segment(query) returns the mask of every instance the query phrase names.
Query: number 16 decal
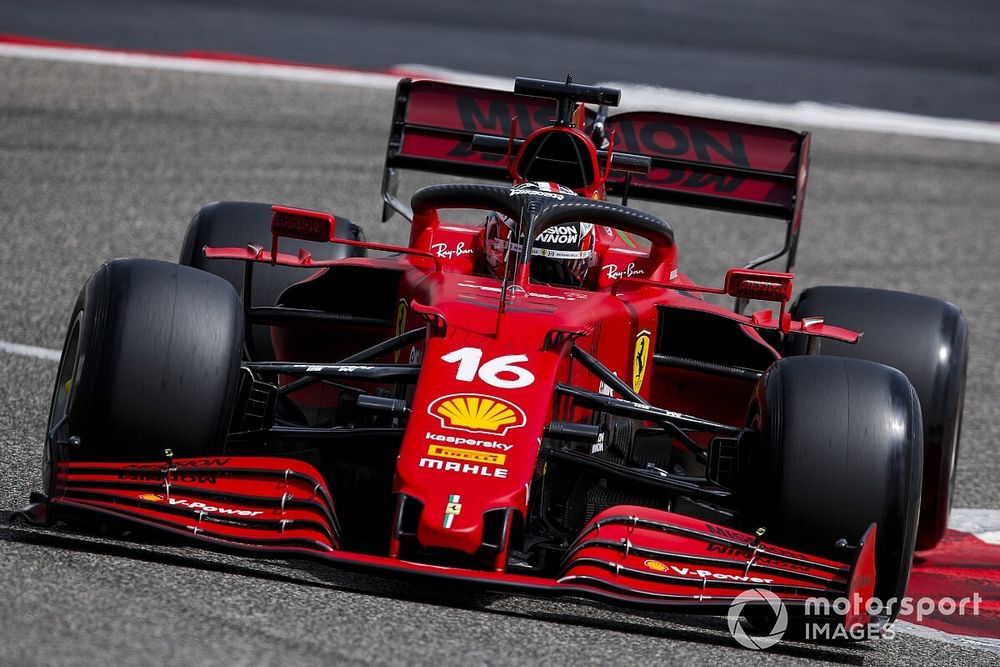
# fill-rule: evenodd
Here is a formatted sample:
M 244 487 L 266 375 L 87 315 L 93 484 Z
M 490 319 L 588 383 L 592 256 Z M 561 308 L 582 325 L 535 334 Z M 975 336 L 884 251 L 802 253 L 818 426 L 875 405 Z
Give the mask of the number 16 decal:
M 473 347 L 465 347 L 441 357 L 443 362 L 459 364 L 456 374 L 456 379 L 465 382 L 472 382 L 478 374 L 480 380 L 494 387 L 506 389 L 516 389 L 531 385 L 536 377 L 528 370 L 515 364 L 528 361 L 528 357 L 524 355 L 509 355 L 499 356 L 481 364 L 483 355 L 483 350 Z M 501 377 L 501 374 L 514 377 Z

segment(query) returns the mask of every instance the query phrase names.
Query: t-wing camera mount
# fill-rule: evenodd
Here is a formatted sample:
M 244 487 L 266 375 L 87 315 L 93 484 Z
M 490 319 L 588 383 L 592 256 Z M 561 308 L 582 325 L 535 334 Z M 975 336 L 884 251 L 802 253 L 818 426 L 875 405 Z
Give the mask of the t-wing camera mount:
M 554 99 L 558 103 L 554 124 L 558 126 L 572 126 L 574 107 L 576 103 L 585 103 L 615 107 L 620 103 L 621 90 L 616 88 L 578 84 L 572 83 L 572 75 L 568 75 L 565 82 L 519 77 L 515 79 L 514 92 L 517 94 Z

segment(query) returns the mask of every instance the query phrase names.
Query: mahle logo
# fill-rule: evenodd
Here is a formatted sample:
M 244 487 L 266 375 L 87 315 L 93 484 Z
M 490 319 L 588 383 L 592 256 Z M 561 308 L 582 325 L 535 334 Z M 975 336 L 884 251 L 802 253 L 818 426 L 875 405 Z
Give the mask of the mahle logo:
M 768 590 L 755 588 L 743 592 L 735 598 L 729 608 L 727 619 L 730 633 L 739 644 L 746 648 L 756 650 L 765 650 L 779 642 L 783 636 L 788 626 L 788 612 L 781 600 L 775 594 Z M 754 634 L 748 633 L 747 628 L 750 624 L 742 617 L 744 608 L 749 604 L 758 609 L 769 607 L 776 617 L 772 626 L 768 632 L 767 627 L 750 628 Z M 764 629 L 763 635 L 759 632 Z

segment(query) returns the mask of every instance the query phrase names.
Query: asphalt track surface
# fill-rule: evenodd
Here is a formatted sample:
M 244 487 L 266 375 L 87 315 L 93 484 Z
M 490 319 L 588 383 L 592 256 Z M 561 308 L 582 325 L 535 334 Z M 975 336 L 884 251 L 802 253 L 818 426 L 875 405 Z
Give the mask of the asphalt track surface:
M 325 0 L 125 0 L 47 0 L 41 2 L 1 0 L 0 31 L 123 49 L 224 52 L 338 66 L 381 69 L 412 63 L 508 77 L 516 75 L 555 79 L 571 72 L 581 81 L 634 82 L 741 98 L 785 103 L 805 100 L 947 117 L 1000 121 L 1000 40 L 995 39 L 1000 7 L 994 0 L 877 0 L 676 0 L 508 0 L 493 2 L 461 0 L 332 2 Z
M 736 648 L 721 619 L 623 613 L 587 605 L 472 593 L 348 574 L 300 563 L 265 562 L 76 533 L 47 534 L 0 526 L 0 664 L 325 664 L 370 662 L 388 664 L 656 664 L 787 664 L 819 660 L 848 664 L 995 664 L 997 655 L 908 636 L 859 645 L 820 646 L 783 642 L 763 655 Z M 175 260 L 188 219 L 203 203 L 223 198 L 270 201 L 335 212 L 363 224 L 372 239 L 399 243 L 407 233 L 400 221 L 379 225 L 378 185 L 392 98 L 390 91 L 345 86 L 0 58 L 0 227 L 4 254 L 0 266 L 0 340 L 48 348 L 60 348 L 70 307 L 85 278 L 107 257 L 142 256 Z M 962 305 L 970 321 L 972 352 L 956 501 L 959 507 L 1000 508 L 1000 464 L 993 453 L 1000 430 L 1000 318 L 995 295 L 1000 279 L 996 217 L 1000 146 L 822 130 L 815 133 L 813 167 L 799 261 L 799 287 L 831 283 L 888 287 L 938 296 Z M 0 351 L 0 509 L 17 508 L 40 483 L 39 459 L 54 363 Z M 683 265 L 697 280 L 717 282 L 729 264 L 757 255 L 780 239 L 775 223 L 722 219 L 712 213 L 650 208 L 674 221 Z

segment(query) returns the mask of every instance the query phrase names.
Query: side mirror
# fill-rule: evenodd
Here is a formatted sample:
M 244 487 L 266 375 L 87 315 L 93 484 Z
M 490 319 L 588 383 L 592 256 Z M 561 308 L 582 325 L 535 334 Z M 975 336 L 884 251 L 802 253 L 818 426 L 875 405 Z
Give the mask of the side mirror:
M 791 298 L 794 274 L 788 273 L 770 272 L 748 269 L 730 269 L 727 273 L 725 280 L 725 293 L 738 299 L 756 300 L 787 303 Z
M 271 255 L 273 265 L 276 260 L 278 252 L 278 239 L 282 237 L 321 242 L 328 242 L 335 239 L 336 221 L 334 216 L 327 213 L 274 205 L 272 209 L 271 229 L 272 239 Z

